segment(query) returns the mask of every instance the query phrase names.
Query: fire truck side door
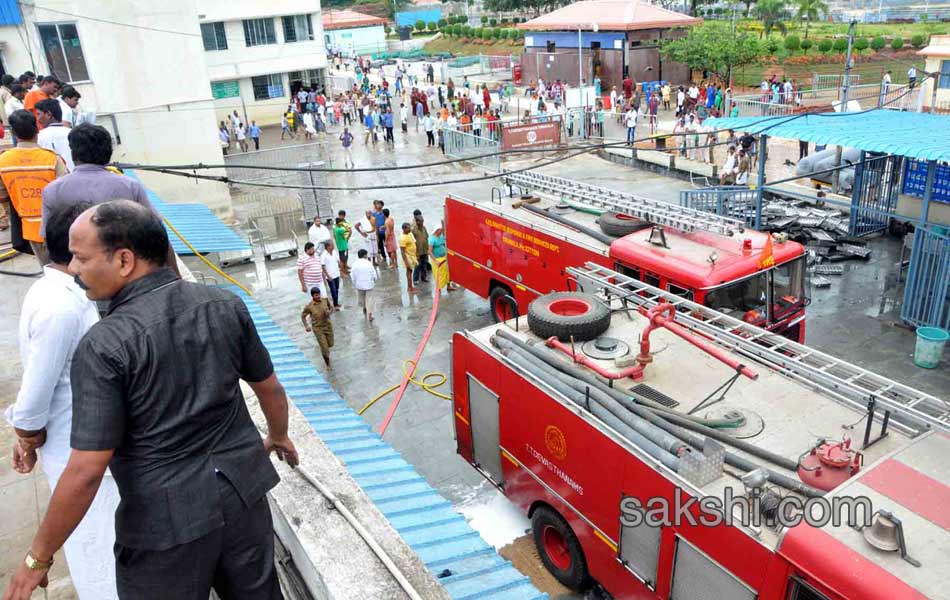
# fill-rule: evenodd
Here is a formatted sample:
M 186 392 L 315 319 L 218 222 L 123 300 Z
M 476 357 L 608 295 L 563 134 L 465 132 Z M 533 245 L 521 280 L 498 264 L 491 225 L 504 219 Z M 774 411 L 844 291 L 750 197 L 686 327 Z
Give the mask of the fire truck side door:
M 470 417 L 471 437 L 473 445 L 473 456 L 475 464 L 499 486 L 504 485 L 501 460 L 499 425 L 499 397 L 468 373 L 468 394 Z

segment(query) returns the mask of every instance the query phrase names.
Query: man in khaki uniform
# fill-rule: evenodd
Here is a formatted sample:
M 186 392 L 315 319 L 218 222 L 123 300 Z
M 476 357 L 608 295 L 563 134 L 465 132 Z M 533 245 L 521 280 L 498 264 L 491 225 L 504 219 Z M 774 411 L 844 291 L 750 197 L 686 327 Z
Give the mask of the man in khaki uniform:
M 327 367 L 330 368 L 330 350 L 334 343 L 334 337 L 332 325 L 330 319 L 333 309 L 329 299 L 322 298 L 320 287 L 313 287 L 310 291 L 312 299 L 304 308 L 301 314 L 301 319 L 307 332 L 312 331 L 320 347 L 321 353 Z M 308 316 L 311 321 L 308 323 Z

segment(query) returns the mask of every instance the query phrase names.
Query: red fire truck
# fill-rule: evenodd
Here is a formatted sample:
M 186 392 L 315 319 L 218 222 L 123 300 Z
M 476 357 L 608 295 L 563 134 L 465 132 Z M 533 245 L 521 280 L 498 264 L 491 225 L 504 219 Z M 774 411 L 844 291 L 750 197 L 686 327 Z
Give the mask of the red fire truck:
M 541 198 L 493 197 L 492 201 L 472 201 L 452 196 L 446 199 L 445 212 L 449 267 L 454 282 L 489 300 L 496 321 L 515 315 L 542 293 L 567 290 L 567 269 L 589 261 L 618 270 L 650 284 L 797 340 L 805 340 L 805 251 L 801 244 L 747 229 L 737 220 L 564 179 L 527 172 L 507 178 L 522 190 L 543 193 Z
M 527 315 L 475 331 L 457 332 L 452 342 L 454 427 L 459 453 L 528 515 L 541 560 L 560 582 L 578 590 L 598 584 L 615 598 L 691 600 L 879 600 L 950 598 L 950 511 L 950 413 L 946 402 L 605 267 L 590 263 L 568 271 L 583 292 L 545 294 L 529 306 Z M 846 505 L 852 499 L 865 503 L 853 511 L 855 523 L 794 522 L 807 510 Z M 734 515 L 733 523 L 711 518 Z

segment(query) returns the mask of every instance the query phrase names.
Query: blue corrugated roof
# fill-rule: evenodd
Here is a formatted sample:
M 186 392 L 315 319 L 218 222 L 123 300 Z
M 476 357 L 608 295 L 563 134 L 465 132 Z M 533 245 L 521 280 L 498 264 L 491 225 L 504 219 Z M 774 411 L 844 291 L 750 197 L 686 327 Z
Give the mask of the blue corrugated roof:
M 879 109 L 857 113 L 826 113 L 789 116 L 720 118 L 710 119 L 708 125 L 720 129 L 732 129 L 756 134 L 762 133 L 781 138 L 804 140 L 821 144 L 836 145 L 927 160 L 950 161 L 950 117 L 925 113 L 905 112 Z
M 439 494 L 336 393 L 289 337 L 253 299 L 235 286 L 229 286 L 245 303 L 274 364 L 276 374 L 289 396 L 324 442 L 345 465 L 350 474 L 432 573 L 438 576 L 447 570 L 450 574 L 438 580 L 455 600 L 542 600 L 548 597 L 533 586 L 530 580 L 497 554 L 453 507 L 451 503 Z
M 146 189 L 149 200 L 155 207 L 187 240 L 201 254 L 216 252 L 251 250 L 249 242 L 227 227 L 206 205 L 193 203 L 167 203 L 151 190 Z M 166 224 L 166 230 L 173 248 L 177 254 L 184 255 L 194 254 Z M 138 177 L 131 171 L 126 171 L 126 176 L 139 181 Z
M 0 26 L 18 25 L 22 24 L 22 17 L 17 0 L 0 0 Z

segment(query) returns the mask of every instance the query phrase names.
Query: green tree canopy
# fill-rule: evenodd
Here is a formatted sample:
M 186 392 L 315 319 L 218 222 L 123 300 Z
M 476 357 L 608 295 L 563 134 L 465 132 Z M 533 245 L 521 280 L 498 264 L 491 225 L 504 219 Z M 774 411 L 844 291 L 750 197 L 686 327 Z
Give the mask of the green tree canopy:
M 763 52 L 762 43 L 751 34 L 740 32 L 732 33 L 730 24 L 721 22 L 710 22 L 690 29 L 688 34 L 682 38 L 665 41 L 661 51 L 666 58 L 682 63 L 693 69 L 706 69 L 724 79 L 728 77 L 730 70 L 754 62 Z
M 828 11 L 828 5 L 822 0 L 797 0 L 797 9 L 796 16 L 800 22 L 805 22 L 805 38 L 808 37 L 809 26 L 811 22 L 818 21 L 823 15 L 827 15 Z
M 756 4 L 756 14 L 763 24 L 763 33 L 767 38 L 773 30 L 777 30 L 784 34 L 788 31 L 784 21 L 787 16 L 787 9 L 785 0 L 758 0 Z

